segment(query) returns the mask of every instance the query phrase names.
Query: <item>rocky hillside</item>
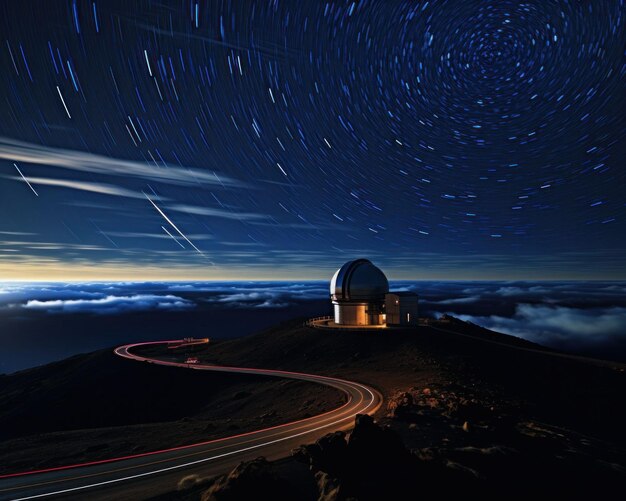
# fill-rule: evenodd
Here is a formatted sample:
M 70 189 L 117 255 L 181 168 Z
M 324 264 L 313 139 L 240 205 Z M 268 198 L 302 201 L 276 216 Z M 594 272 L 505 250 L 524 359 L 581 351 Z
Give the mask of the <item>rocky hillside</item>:
M 319 330 L 304 326 L 301 320 L 284 323 L 253 336 L 212 343 L 193 354 L 202 361 L 217 364 L 285 369 L 338 376 L 376 386 L 387 400 L 374 419 L 359 417 L 352 435 L 334 434 L 298 450 L 291 459 L 273 463 L 262 460 L 243 464 L 225 477 L 204 481 L 181 478 L 181 489 L 167 498 L 241 499 L 247 493 L 265 493 L 275 499 L 413 499 L 418 493 L 451 494 L 457 487 L 465 492 L 504 494 L 527 492 L 535 494 L 540 488 L 574 492 L 608 486 L 625 475 L 626 421 L 626 376 L 623 365 L 560 354 L 528 342 L 449 318 L 417 329 L 352 332 Z M 158 448 L 291 420 L 339 405 L 342 397 L 330 389 L 302 383 L 269 380 L 257 377 L 201 373 L 122 360 L 105 351 L 71 358 L 62 362 L 0 378 L 0 429 L 5 432 L 0 463 L 4 469 L 49 465 L 51 461 L 72 461 Z M 143 348 L 155 356 L 173 356 L 162 348 Z M 54 451 L 57 459 L 40 460 Z
M 341 332 L 316 330 L 296 324 L 284 325 L 245 340 L 230 341 L 207 349 L 201 357 L 213 362 L 323 372 L 373 384 L 385 394 L 386 405 L 373 420 L 361 416 L 352 434 L 335 433 L 295 452 L 291 462 L 269 463 L 259 460 L 241 465 L 228 475 L 175 496 L 188 499 L 227 500 L 265 489 L 278 499 L 293 499 L 293 476 L 304 463 L 310 472 L 296 487 L 308 486 L 308 497 L 300 494 L 299 499 L 412 499 L 421 494 L 450 496 L 460 494 L 497 496 L 549 494 L 571 496 L 608 491 L 621 483 L 626 473 L 626 404 L 620 396 L 626 391 L 626 376 L 623 365 L 569 356 L 453 319 L 411 331 Z
M 0 473 L 54 466 L 166 448 L 230 435 L 297 419 L 339 406 L 343 401 L 343 395 L 333 389 L 303 382 L 270 379 L 246 375 L 211 373 L 140 363 L 115 356 L 111 350 L 104 350 L 0 377 Z

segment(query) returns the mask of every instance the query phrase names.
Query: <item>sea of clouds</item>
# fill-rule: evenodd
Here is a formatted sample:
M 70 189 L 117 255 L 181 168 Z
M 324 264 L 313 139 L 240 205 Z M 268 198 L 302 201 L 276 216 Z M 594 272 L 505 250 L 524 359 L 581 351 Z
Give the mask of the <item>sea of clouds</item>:
M 493 330 L 513 335 L 554 348 L 588 351 L 592 354 L 605 356 L 615 349 L 617 358 L 624 358 L 626 354 L 626 282 L 513 282 L 509 283 L 487 282 L 431 284 L 430 292 L 425 293 L 421 302 L 422 309 L 434 317 L 446 313 Z
M 178 310 L 210 305 L 225 307 L 285 308 L 294 302 L 327 297 L 327 286 L 320 282 L 287 283 L 281 282 L 186 282 L 182 283 L 160 282 L 107 282 L 73 283 L 15 283 L 0 285 L 0 309 L 21 309 L 44 311 L 50 313 L 86 313 L 111 315 L 134 311 L 159 309 L 164 310 Z
M 551 347 L 626 360 L 626 282 L 476 282 L 427 281 L 415 282 L 397 281 L 390 284 L 393 290 L 415 290 L 420 296 L 420 315 L 436 317 L 447 313 L 487 328 L 524 338 Z M 140 282 L 40 283 L 5 283 L 0 286 L 0 317 L 19 315 L 26 324 L 32 317 L 74 315 L 87 317 L 120 316 L 145 312 L 178 312 L 182 314 L 209 310 L 235 316 L 237 310 L 270 312 L 276 320 L 285 320 L 302 313 L 302 305 L 316 301 L 324 310 L 329 295 L 327 282 L 255 282 Z M 318 314 L 328 314 L 328 308 Z

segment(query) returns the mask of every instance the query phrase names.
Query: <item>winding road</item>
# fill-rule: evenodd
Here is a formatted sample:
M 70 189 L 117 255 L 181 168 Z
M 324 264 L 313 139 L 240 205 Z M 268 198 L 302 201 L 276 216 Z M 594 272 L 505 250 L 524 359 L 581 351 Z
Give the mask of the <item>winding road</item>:
M 356 414 L 374 414 L 382 402 L 382 395 L 372 388 L 355 382 L 318 375 L 267 369 L 234 367 L 200 364 L 189 364 L 136 355 L 132 351 L 135 347 L 183 342 L 176 340 L 123 345 L 114 350 L 116 355 L 132 360 L 196 370 L 250 374 L 300 380 L 333 387 L 345 393 L 348 401 L 340 407 L 325 413 L 289 423 L 223 438 L 169 449 L 43 470 L 38 470 L 0 476 L 0 499 L 22 500 L 55 497 L 96 500 L 101 499 L 141 499 L 175 491 L 181 478 L 193 475 L 208 477 L 227 472 L 240 462 L 262 456 L 272 460 L 289 455 L 292 449 L 304 443 L 309 443 L 328 433 L 352 427 Z

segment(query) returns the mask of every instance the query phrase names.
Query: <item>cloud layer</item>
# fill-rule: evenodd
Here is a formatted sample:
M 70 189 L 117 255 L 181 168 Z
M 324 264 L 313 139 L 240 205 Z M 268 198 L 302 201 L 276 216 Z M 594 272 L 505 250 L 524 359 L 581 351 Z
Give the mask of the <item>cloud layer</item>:
M 517 336 L 555 348 L 594 352 L 598 356 L 626 357 L 626 282 L 395 282 L 391 281 L 391 288 L 395 290 L 416 290 L 420 296 L 420 316 L 436 316 L 447 313 L 487 328 Z M 183 310 L 187 309 L 221 311 L 225 309 L 270 310 L 283 311 L 287 316 L 291 308 L 313 301 L 329 306 L 328 281 L 294 282 L 259 281 L 251 282 L 189 282 L 4 283 L 0 288 L 0 312 L 26 310 L 53 313 L 87 312 L 108 315 L 151 310 Z
M 526 304 L 521 304 L 516 307 L 516 313 L 512 317 L 492 316 L 457 315 L 460 319 L 472 322 L 487 328 L 521 337 L 540 344 L 564 346 L 575 344 L 584 344 L 588 345 L 602 343 L 617 337 L 626 337 L 626 308 L 620 307 L 586 309 Z
M 77 283 L 7 283 L 0 287 L 0 309 L 12 309 L 17 307 L 56 313 L 92 312 L 106 314 L 114 314 L 132 311 L 155 309 L 176 309 L 200 306 L 207 308 L 284 308 L 296 303 L 328 297 L 327 284 L 318 282 L 287 283 L 282 282 L 90 282 Z
M 169 295 L 140 294 L 129 296 L 115 296 L 111 295 L 97 299 L 60 299 L 43 301 L 37 300 L 30 300 L 25 303 L 22 308 L 33 310 L 41 310 L 51 313 L 83 313 L 112 314 L 159 309 L 160 310 L 180 310 L 194 307 L 194 303 L 177 296 Z

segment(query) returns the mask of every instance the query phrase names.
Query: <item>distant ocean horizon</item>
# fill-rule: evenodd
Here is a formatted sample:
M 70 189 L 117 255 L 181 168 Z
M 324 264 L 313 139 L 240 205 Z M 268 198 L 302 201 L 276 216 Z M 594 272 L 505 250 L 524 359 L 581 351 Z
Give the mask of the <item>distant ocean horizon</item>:
M 69 282 L 0 282 L 0 373 L 10 373 L 84 352 L 108 348 L 124 342 L 191 336 L 206 336 L 216 340 L 250 335 L 279 322 L 294 318 L 331 314 L 328 281 L 314 280 L 290 281 L 239 281 L 235 281 Z M 626 281 L 390 281 L 390 289 L 416 291 L 420 297 L 420 316 L 436 317 L 449 314 L 493 330 L 517 336 L 549 347 L 591 356 L 626 361 Z

